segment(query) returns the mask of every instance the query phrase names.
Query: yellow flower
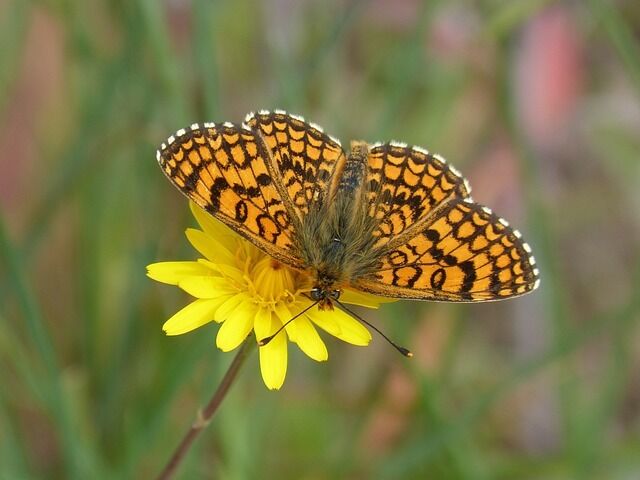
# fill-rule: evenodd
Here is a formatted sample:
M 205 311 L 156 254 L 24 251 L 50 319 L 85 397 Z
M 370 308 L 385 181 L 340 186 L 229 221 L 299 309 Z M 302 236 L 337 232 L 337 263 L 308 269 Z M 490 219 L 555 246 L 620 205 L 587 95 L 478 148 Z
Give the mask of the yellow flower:
M 189 332 L 212 321 L 222 324 L 216 336 L 217 347 L 226 352 L 237 348 L 253 330 L 258 341 L 274 334 L 288 321 L 313 303 L 307 295 L 312 287 L 312 279 L 283 265 L 261 251 L 191 202 L 191 210 L 202 230 L 190 228 L 186 230 L 187 239 L 204 258 L 193 261 L 159 262 L 147 266 L 147 276 L 157 281 L 178 286 L 196 299 L 165 322 L 163 329 L 167 335 L 177 335 Z M 355 345 L 366 346 L 371 340 L 370 332 L 357 320 L 337 308 L 332 311 L 322 311 L 313 307 L 291 322 L 266 345 L 259 348 L 260 367 L 264 382 L 269 389 L 279 389 L 284 382 L 287 368 L 287 339 L 294 343 L 307 355 L 318 362 L 328 360 L 327 348 L 317 331 L 317 327 L 344 341 Z M 374 308 L 388 300 L 346 288 L 341 295 L 341 302 Z

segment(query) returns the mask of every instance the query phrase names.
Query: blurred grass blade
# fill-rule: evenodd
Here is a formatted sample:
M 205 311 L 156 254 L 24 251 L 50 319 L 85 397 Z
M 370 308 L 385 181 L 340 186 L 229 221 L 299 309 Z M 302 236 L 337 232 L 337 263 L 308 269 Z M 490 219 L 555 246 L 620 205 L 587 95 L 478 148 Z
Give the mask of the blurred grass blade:
M 188 108 L 182 85 L 184 81 L 178 57 L 173 51 L 170 41 L 171 37 L 167 29 L 167 22 L 165 21 L 163 4 L 150 0 L 137 0 L 137 4 L 140 9 L 142 25 L 146 34 L 147 46 L 151 51 L 162 80 L 164 88 L 158 93 L 162 94 L 171 105 L 172 121 L 178 124 L 185 124 L 189 121 Z
M 622 63 L 626 69 L 631 81 L 636 89 L 639 97 L 640 95 L 640 46 L 637 37 L 627 23 L 613 2 L 606 0 L 590 0 L 591 5 L 596 17 L 600 19 L 603 25 L 605 32 L 622 61 Z
M 626 328 L 628 324 L 640 314 L 640 296 L 633 295 L 630 301 L 618 311 L 611 315 L 606 315 L 585 322 L 587 326 L 571 336 L 565 337 L 564 341 L 551 347 L 547 352 L 515 367 L 510 374 L 491 388 L 477 396 L 477 400 L 470 405 L 454 420 L 448 423 L 442 430 L 430 431 L 426 437 L 413 443 L 385 460 L 385 464 L 380 466 L 381 478 L 402 478 L 406 473 L 430 462 L 432 458 L 448 446 L 457 444 L 461 437 L 470 431 L 473 425 L 479 420 L 502 398 L 524 382 L 554 363 L 572 354 L 589 342 L 606 334 L 615 335 Z M 640 284 L 635 284 L 634 291 L 640 290 Z
M 273 73 L 276 78 L 279 89 L 275 101 L 278 108 L 293 109 L 297 111 L 301 108 L 300 102 L 307 97 L 305 90 L 316 72 L 320 69 L 325 59 L 340 45 L 339 41 L 345 36 L 349 28 L 358 17 L 358 15 L 369 2 L 369 0 L 354 0 L 344 4 L 344 8 L 338 10 L 332 23 L 322 41 L 313 49 L 308 58 L 299 65 L 281 61 L 277 62 Z
M 198 72 L 199 86 L 198 90 L 202 99 L 200 110 L 197 114 L 199 119 L 215 119 L 219 109 L 219 91 L 218 66 L 215 51 L 215 34 L 217 21 L 216 12 L 216 3 L 209 0 L 194 0 L 192 8 L 194 12 L 193 44 L 194 58 Z
M 529 21 L 532 17 L 549 4 L 557 0 L 517 0 L 511 1 L 503 2 L 501 7 L 495 9 L 496 11 L 490 15 L 485 25 L 485 31 L 488 35 L 496 37 L 502 37 L 511 33 L 524 23 Z
M 42 384 L 41 379 L 46 375 L 42 372 L 43 368 L 30 356 L 21 339 L 17 328 L 12 328 L 7 317 L 0 312 L 0 328 L 4 331 L 0 336 L 0 358 L 5 359 L 18 375 L 21 382 L 30 389 L 32 394 L 37 401 L 46 404 L 48 398 L 47 395 L 46 386 Z
M 13 291 L 25 320 L 28 333 L 40 357 L 42 364 L 48 368 L 51 375 L 57 373 L 57 362 L 51 338 L 41 314 L 37 302 L 28 285 L 22 263 L 15 248 L 8 237 L 4 220 L 0 216 L 0 257 L 7 268 L 7 272 L 10 279 L 9 286 Z M 7 327 L 18 330 L 20 326 L 17 322 Z
M 29 463 L 25 449 L 20 447 L 25 445 L 20 440 L 18 433 L 20 427 L 16 428 L 11 424 L 17 420 L 14 416 L 9 413 L 5 407 L 5 400 L 3 397 L 3 393 L 0 389 L 0 430 L 3 434 L 0 438 L 0 478 L 15 479 L 21 479 L 34 478 L 34 474 L 29 468 Z
M 19 65 L 23 57 L 22 53 L 24 48 L 27 29 L 27 22 L 31 8 L 30 2 L 19 0 L 14 0 L 1 8 L 0 23 L 0 45 L 2 45 L 2 54 L 0 54 L 0 112 L 5 111 L 9 95 L 12 89 L 16 74 L 20 72 Z
M 189 380 L 189 375 L 194 369 L 197 363 L 207 352 L 211 352 L 211 339 L 206 333 L 199 337 L 194 345 L 174 357 L 164 359 L 167 364 L 158 366 L 163 372 L 163 383 L 159 385 L 153 395 L 136 405 L 137 410 L 133 416 L 135 420 L 135 427 L 128 438 L 126 455 L 122 467 L 123 475 L 127 478 L 131 477 L 141 459 L 149 448 L 155 442 L 166 446 L 163 458 L 167 457 L 175 446 L 174 442 L 157 433 L 168 427 L 167 420 L 174 401 L 180 390 Z M 191 420 L 194 412 L 187 412 L 187 421 Z
M 39 356 L 46 373 L 40 381 L 46 388 L 46 400 L 54 421 L 58 427 L 65 463 L 69 478 L 83 478 L 82 472 L 90 458 L 86 453 L 86 447 L 80 448 L 81 444 L 74 436 L 70 413 L 60 382 L 62 374 L 59 366 L 51 339 L 37 302 L 28 284 L 21 260 L 16 250 L 9 239 L 4 220 L 0 216 L 0 259 L 8 268 L 9 287 L 13 289 L 15 297 L 25 320 L 29 338 Z M 19 329 L 19 324 L 9 325 L 10 329 Z

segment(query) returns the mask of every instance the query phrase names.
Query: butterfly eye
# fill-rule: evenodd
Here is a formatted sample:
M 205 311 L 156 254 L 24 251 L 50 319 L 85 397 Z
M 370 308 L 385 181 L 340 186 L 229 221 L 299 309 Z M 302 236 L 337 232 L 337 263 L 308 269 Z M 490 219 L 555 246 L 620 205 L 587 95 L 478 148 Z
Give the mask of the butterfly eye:
M 330 298 L 334 300 L 338 300 L 340 296 L 341 292 L 340 290 L 336 289 L 337 290 L 332 290 L 329 295 Z
M 316 287 L 315 287 L 311 289 L 310 294 L 311 298 L 315 301 L 319 301 L 323 299 L 325 297 L 324 293 L 320 288 Z

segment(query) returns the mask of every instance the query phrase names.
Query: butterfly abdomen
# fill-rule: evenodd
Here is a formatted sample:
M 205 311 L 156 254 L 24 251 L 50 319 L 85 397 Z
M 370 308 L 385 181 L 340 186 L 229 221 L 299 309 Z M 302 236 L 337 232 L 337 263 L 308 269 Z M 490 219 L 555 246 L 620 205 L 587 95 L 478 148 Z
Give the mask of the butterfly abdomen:
M 346 161 L 344 168 L 338 182 L 336 194 L 348 197 L 352 197 L 352 200 L 357 200 L 357 196 L 361 195 L 361 191 L 363 186 L 363 180 L 366 175 L 368 148 L 366 142 L 356 141 L 351 142 L 351 151 Z

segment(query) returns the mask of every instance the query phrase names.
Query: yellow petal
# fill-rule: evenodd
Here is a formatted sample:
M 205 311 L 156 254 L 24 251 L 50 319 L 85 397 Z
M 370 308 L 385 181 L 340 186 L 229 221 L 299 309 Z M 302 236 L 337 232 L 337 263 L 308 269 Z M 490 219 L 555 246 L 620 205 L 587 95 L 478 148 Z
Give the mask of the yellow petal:
M 179 281 L 186 277 L 194 275 L 199 275 L 203 276 L 213 273 L 208 267 L 198 262 L 190 261 L 175 261 L 173 262 L 160 262 L 151 264 L 147 266 L 147 276 L 157 281 L 173 285 L 177 285 Z
M 234 262 L 234 254 L 221 243 L 217 241 L 211 236 L 200 230 L 188 228 L 185 233 L 189 241 L 195 249 L 208 259 L 215 263 L 225 263 L 229 264 Z
M 378 308 L 380 304 L 398 301 L 393 298 L 383 297 L 351 289 L 344 289 L 340 297 L 340 301 L 351 304 L 371 308 Z
M 260 340 L 265 338 L 272 334 L 271 331 L 271 323 L 272 311 L 267 308 L 261 307 L 256 313 L 254 324 L 254 331 L 256 336 L 256 340 Z
M 205 211 L 194 202 L 190 202 L 190 209 L 196 220 L 202 229 L 209 235 L 224 245 L 226 249 L 232 252 L 237 248 L 239 237 L 231 231 L 228 227 Z
M 371 334 L 360 322 L 341 310 L 335 309 L 332 311 L 321 311 L 314 309 L 307 311 L 307 316 L 312 319 L 314 323 L 340 339 L 351 344 L 363 346 L 368 345 L 371 340 Z M 337 323 L 339 327 L 339 332 L 335 333 L 331 332 L 324 327 L 329 318 Z
M 228 264 L 220 262 L 213 262 L 202 258 L 197 261 L 214 272 L 221 274 L 239 285 L 246 286 L 246 279 L 243 270 L 234 266 L 241 263 L 236 259 L 233 264 Z
M 289 309 L 283 302 L 277 302 L 274 307 L 275 312 L 276 316 L 280 321 L 283 326 L 292 319 L 294 315 Z M 292 342 L 296 342 L 296 332 L 294 328 L 288 329 L 292 325 L 288 324 L 286 328 L 289 338 Z
M 269 389 L 279 389 L 282 385 L 286 376 L 287 366 L 287 337 L 285 332 L 281 332 L 270 342 L 266 345 L 259 348 L 261 373 L 265 384 Z M 279 327 L 279 322 L 272 318 L 270 332 L 269 334 L 273 334 Z
M 250 300 L 245 300 L 236 308 L 232 311 L 221 327 L 216 338 L 216 344 L 218 348 L 225 352 L 233 350 L 241 344 L 247 337 L 253 328 L 257 308 Z
M 167 335 L 179 335 L 193 330 L 214 320 L 214 316 L 216 311 L 219 307 L 226 299 L 223 297 L 216 299 L 198 299 L 188 305 L 179 311 L 164 323 L 163 329 Z
M 311 314 L 310 315 L 308 311 L 305 315 L 309 318 L 318 326 L 328 333 L 336 337 L 340 334 L 341 330 L 339 324 L 333 316 L 329 315 L 320 314 L 316 315 Z M 318 311 L 318 308 L 312 308 L 311 311 Z
M 242 247 L 238 250 L 239 257 L 243 260 L 248 260 L 250 264 L 255 264 L 261 259 L 265 257 L 265 253 L 260 250 L 256 247 L 247 241 L 242 238 L 241 243 Z
M 222 263 L 217 263 L 213 266 L 218 272 L 232 281 L 239 285 L 246 285 L 243 271 L 231 265 L 226 264 Z
M 248 294 L 245 292 L 231 296 L 227 297 L 226 301 L 219 307 L 215 314 L 214 320 L 217 322 L 221 322 L 226 320 L 233 310 L 244 300 L 248 298 Z
M 224 295 L 228 295 L 238 291 L 229 284 L 229 281 L 221 277 L 210 276 L 190 276 L 179 281 L 178 286 L 191 295 L 197 298 L 215 298 Z
M 309 319 L 304 315 L 291 322 L 286 328 L 290 337 L 292 336 L 290 332 L 294 331 L 295 342 L 304 353 L 311 358 L 317 361 L 326 361 L 328 358 L 328 352 L 325 344 L 319 335 L 317 331 Z

